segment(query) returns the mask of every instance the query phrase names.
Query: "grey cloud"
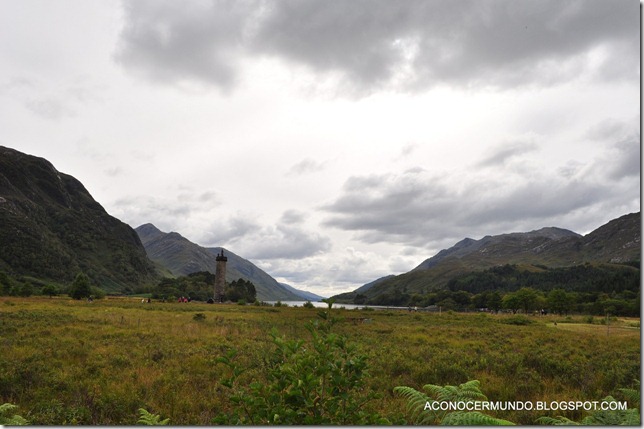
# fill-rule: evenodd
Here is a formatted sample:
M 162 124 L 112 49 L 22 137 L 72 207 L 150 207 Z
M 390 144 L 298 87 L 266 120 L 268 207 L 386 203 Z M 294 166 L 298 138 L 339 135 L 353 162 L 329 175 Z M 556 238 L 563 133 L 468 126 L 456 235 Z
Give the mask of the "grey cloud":
M 30 111 L 43 118 L 56 121 L 60 120 L 67 117 L 74 117 L 77 113 L 65 103 L 59 99 L 54 97 L 47 97 L 43 98 L 33 99 L 26 102 L 25 105 Z
M 496 166 L 505 164 L 509 160 L 534 151 L 537 150 L 537 145 L 532 142 L 515 142 L 502 145 L 498 147 L 489 155 L 477 164 L 479 166 L 486 166 L 484 167 Z
M 412 0 L 401 1 L 379 0 L 285 0 L 269 2 L 255 1 L 222 1 L 181 3 L 154 1 L 125 2 L 126 21 L 115 56 L 118 62 L 159 81 L 174 83 L 192 79 L 230 89 L 240 73 L 240 59 L 255 56 L 269 56 L 304 66 L 317 73 L 339 76 L 341 82 L 358 93 L 369 93 L 382 87 L 403 91 L 416 90 L 442 84 L 510 88 L 525 85 L 549 85 L 577 78 L 580 74 L 603 79 L 637 79 L 639 71 L 639 6 L 638 2 L 595 0 Z
M 233 85 L 236 79 L 237 62 L 246 24 L 254 12 L 247 1 L 193 1 L 182 3 L 163 1 L 148 1 L 124 2 L 126 23 L 120 36 L 120 42 L 114 55 L 115 60 L 127 68 L 142 73 L 147 77 L 155 81 L 170 83 L 192 80 L 213 84 L 225 88 Z M 254 6 L 259 6 L 254 2 L 249 2 Z
M 280 220 L 280 223 L 288 225 L 291 224 L 299 224 L 303 222 L 306 218 L 306 214 L 302 212 L 297 210 L 292 209 L 284 212 Z
M 640 178 L 641 168 L 640 162 L 641 158 L 640 135 L 638 133 L 630 138 L 616 142 L 608 152 L 607 158 L 611 159 L 608 168 L 608 172 L 610 179 L 619 180 L 623 178 Z
M 318 161 L 308 158 L 307 158 L 295 164 L 290 168 L 286 174 L 288 176 L 295 176 L 322 171 L 325 167 L 325 162 Z
M 639 191 L 630 184 L 613 181 L 596 165 L 581 177 L 567 180 L 561 175 L 538 174 L 532 170 L 523 177 L 517 173 L 509 174 L 503 179 L 493 179 L 482 174 L 466 183 L 459 182 L 449 175 L 434 175 L 424 172 L 371 176 L 363 181 L 369 185 L 360 189 L 361 178 L 354 177 L 339 198 L 323 208 L 328 214 L 325 225 L 354 232 L 358 239 L 368 243 L 393 242 L 415 247 L 438 248 L 442 245 L 450 245 L 467 236 L 476 237 L 488 234 L 525 230 L 550 225 L 560 225 L 564 218 L 580 211 L 600 213 L 614 213 L 617 217 Z
M 247 253 L 249 257 L 259 259 L 299 259 L 315 255 L 330 249 L 331 243 L 329 238 L 318 234 L 309 232 L 300 227 L 296 226 L 279 225 L 274 228 L 267 228 L 261 231 L 249 248 Z
M 225 245 L 235 249 L 235 251 L 249 258 L 259 260 L 290 259 L 304 258 L 318 254 L 329 249 L 331 245 L 329 238 L 314 232 L 309 231 L 301 224 L 305 217 L 303 213 L 293 210 L 287 210 L 276 225 L 262 225 L 256 220 L 242 214 L 238 214 L 222 220 L 218 219 L 208 228 L 209 232 L 203 240 L 210 245 Z
M 635 118 L 630 121 L 622 121 L 614 119 L 608 119 L 590 128 L 584 137 L 594 141 L 602 142 L 609 146 L 601 158 L 595 161 L 597 168 L 605 171 L 609 178 L 613 180 L 619 180 L 623 178 L 640 178 L 640 164 L 641 152 L 640 141 L 639 118 Z

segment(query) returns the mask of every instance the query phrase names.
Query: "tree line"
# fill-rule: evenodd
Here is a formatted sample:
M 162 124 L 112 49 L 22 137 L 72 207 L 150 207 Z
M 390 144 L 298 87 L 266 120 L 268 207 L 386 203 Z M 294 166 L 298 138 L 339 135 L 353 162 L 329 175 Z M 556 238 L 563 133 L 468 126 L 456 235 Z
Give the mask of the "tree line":
M 613 265 L 594 265 L 588 264 L 563 268 L 548 268 L 544 266 L 534 266 L 529 269 L 521 268 L 515 265 L 508 264 L 477 272 L 471 272 L 451 279 L 444 289 L 431 291 L 423 294 L 414 293 L 410 294 L 402 290 L 387 293 L 371 298 L 359 293 L 353 301 L 357 304 L 411 306 L 427 307 L 436 306 L 444 310 L 466 311 L 471 310 L 508 311 L 526 313 L 543 310 L 548 312 L 562 314 L 574 313 L 603 315 L 607 313 L 618 316 L 638 316 L 640 312 L 640 275 L 639 264 Z
M 0 270 L 0 296 L 16 296 L 27 297 L 36 295 L 47 296 L 68 295 L 74 299 L 101 298 L 105 297 L 105 291 L 94 285 L 89 277 L 84 272 L 79 272 L 71 283 L 67 285 L 52 284 L 38 279 L 12 278 Z M 157 286 L 151 292 L 151 298 L 158 299 L 173 300 L 179 297 L 184 297 L 199 301 L 206 301 L 213 298 L 215 275 L 209 272 L 203 271 L 179 277 L 162 279 Z M 224 301 L 241 302 L 251 303 L 256 301 L 256 289 L 254 284 L 247 280 L 240 278 L 225 285 Z

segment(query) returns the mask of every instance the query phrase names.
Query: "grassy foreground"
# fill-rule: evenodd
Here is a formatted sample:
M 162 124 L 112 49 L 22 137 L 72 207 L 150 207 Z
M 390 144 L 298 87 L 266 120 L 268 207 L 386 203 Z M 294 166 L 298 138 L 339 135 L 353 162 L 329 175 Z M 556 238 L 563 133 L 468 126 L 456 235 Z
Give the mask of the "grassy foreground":
M 230 391 L 219 382 L 227 376 L 227 368 L 215 360 L 236 347 L 238 364 L 249 369 L 243 376 L 247 382 L 264 380 L 264 361 L 274 347 L 269 333 L 273 327 L 287 338 L 310 338 L 304 324 L 315 318 L 318 310 L 305 308 L 165 303 L 144 303 L 131 299 L 105 299 L 90 303 L 62 298 L 3 298 L 0 305 L 0 403 L 11 402 L 19 407 L 16 412 L 33 424 L 134 425 L 140 408 L 159 414 L 175 425 L 208 425 L 214 417 L 231 409 Z M 436 314 L 336 309 L 333 314 L 340 319 L 333 330 L 348 337 L 368 359 L 369 374 L 366 380 L 367 390 L 381 395 L 366 406 L 398 424 L 405 418 L 406 402 L 392 392 L 395 386 L 456 385 L 475 379 L 481 381 L 481 389 L 491 401 L 598 401 L 622 387 L 633 387 L 640 376 L 640 319 L 616 319 L 608 326 L 588 322 L 583 316 L 573 318 L 449 313 Z M 579 421 L 585 412 L 499 411 L 494 416 L 522 424 L 532 424 L 542 415 L 563 416 Z

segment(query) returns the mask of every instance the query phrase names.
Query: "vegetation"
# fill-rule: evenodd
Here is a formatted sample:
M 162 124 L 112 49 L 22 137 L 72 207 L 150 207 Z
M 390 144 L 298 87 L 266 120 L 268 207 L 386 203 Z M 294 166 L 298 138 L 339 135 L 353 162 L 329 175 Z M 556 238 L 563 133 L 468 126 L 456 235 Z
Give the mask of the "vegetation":
M 166 278 L 161 280 L 156 290 L 150 295 L 154 299 L 164 299 L 173 301 L 179 297 L 188 297 L 192 300 L 205 301 L 213 297 L 214 291 L 215 275 L 207 271 L 200 271 L 176 278 Z M 224 301 L 228 301 L 237 302 L 242 300 L 246 302 L 254 302 L 256 299 L 256 292 L 254 284 L 247 280 L 241 278 L 226 285 L 224 296 Z
M 5 403 L 0 406 L 0 425 L 5 426 L 27 425 L 28 424 L 27 420 L 13 412 L 18 408 L 14 405 L 9 403 Z
M 365 295 L 357 294 L 353 303 L 361 304 L 405 306 L 409 305 L 425 307 L 434 305 L 446 310 L 473 310 L 484 308 L 494 311 L 507 309 L 515 313 L 519 312 L 527 313 L 541 309 L 560 314 L 578 313 L 602 315 L 608 313 L 620 316 L 638 316 L 640 311 L 640 270 L 627 264 L 621 265 L 594 265 L 586 264 L 573 267 L 548 269 L 544 266 L 521 267 L 507 264 L 482 271 L 463 274 L 448 281 L 445 289 L 435 290 L 422 294 L 408 294 L 403 290 L 392 293 L 384 293 L 368 300 Z
M 333 333 L 331 328 L 337 321 L 330 315 L 331 303 L 327 311 L 317 313 L 321 319 L 310 322 L 305 325 L 311 336 L 309 344 L 299 339 L 288 340 L 273 330 L 271 334 L 274 350 L 263 362 L 267 376 L 267 382 L 254 381 L 245 386 L 240 377 L 243 372 L 233 361 L 237 353 L 234 349 L 218 360 L 229 368 L 231 376 L 221 382 L 233 391 L 230 398 L 236 407 L 235 412 L 222 414 L 213 421 L 220 424 L 285 425 L 357 425 L 390 423 L 376 413 L 363 411 L 363 406 L 377 395 L 364 392 L 365 378 L 368 374 L 366 357 L 358 353 L 355 346 L 350 344 L 345 336 Z
M 393 389 L 398 394 L 408 400 L 408 411 L 412 417 L 410 423 L 424 425 L 512 425 L 509 421 L 495 418 L 480 412 L 474 411 L 442 410 L 436 405 L 442 402 L 460 402 L 468 404 L 480 401 L 488 401 L 487 397 L 480 391 L 480 382 L 476 380 L 471 380 L 458 386 L 440 386 L 428 384 L 423 387 L 427 394 L 406 386 L 399 386 Z
M 641 376 L 639 319 L 614 318 L 609 325 L 589 324 L 584 316 L 520 316 L 532 324 L 504 324 L 516 316 L 501 314 L 417 313 L 402 311 L 333 310 L 337 319 L 327 333 L 323 318 L 315 328 L 310 322 L 314 314 L 309 308 L 289 307 L 162 303 L 157 300 L 145 305 L 140 299 L 108 298 L 98 301 L 74 300 L 67 297 L 11 297 L 0 299 L 0 402 L 19 405 L 19 414 L 34 425 L 135 425 L 140 417 L 140 407 L 176 425 L 209 425 L 219 416 L 246 416 L 239 407 L 248 400 L 277 404 L 287 410 L 290 405 L 289 388 L 302 388 L 305 409 L 321 386 L 313 378 L 307 379 L 307 368 L 318 365 L 327 352 L 337 357 L 331 361 L 352 362 L 356 372 L 341 370 L 347 366 L 321 367 L 318 374 L 337 378 L 367 418 L 378 414 L 396 425 L 412 421 L 406 411 L 406 400 L 393 392 L 395 386 L 456 386 L 478 379 L 491 401 L 542 401 L 595 400 L 619 393 L 618 388 L 639 389 L 633 382 Z M 542 412 L 534 411 L 497 411 L 491 417 L 521 424 L 534 424 L 539 417 L 566 418 L 578 423 L 591 414 L 584 411 Z M 233 375 L 231 367 L 218 363 L 218 359 L 229 356 L 235 368 L 244 369 L 232 382 L 232 388 L 224 385 Z M 327 404 L 327 417 L 341 406 L 340 400 Z M 238 404 L 231 400 L 231 391 L 244 399 Z M 251 383 L 261 383 L 266 387 L 254 391 Z M 237 350 L 233 359 L 228 352 Z

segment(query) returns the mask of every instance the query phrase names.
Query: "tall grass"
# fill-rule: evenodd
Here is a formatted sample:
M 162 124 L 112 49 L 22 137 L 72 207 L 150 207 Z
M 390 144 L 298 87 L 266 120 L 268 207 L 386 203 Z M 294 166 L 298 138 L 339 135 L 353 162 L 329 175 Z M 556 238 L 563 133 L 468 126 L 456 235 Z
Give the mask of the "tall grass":
M 221 385 L 225 369 L 215 361 L 233 347 L 238 351 L 239 366 L 251 368 L 244 376 L 257 382 L 267 379 L 260 364 L 270 353 L 273 345 L 269 333 L 273 327 L 286 338 L 307 338 L 306 322 L 316 318 L 316 310 L 306 308 L 164 303 L 143 304 L 139 300 L 107 299 L 91 303 L 60 298 L 11 298 L 0 300 L 0 403 L 17 404 L 19 413 L 33 424 L 77 424 L 136 425 L 140 407 L 169 419 L 175 425 L 208 425 L 214 417 L 232 408 L 226 388 Z M 341 320 L 333 329 L 348 338 L 367 359 L 370 375 L 364 387 L 382 396 L 371 402 L 372 411 L 400 422 L 405 413 L 405 401 L 392 393 L 394 386 L 455 385 L 479 379 L 488 398 L 495 401 L 538 401 L 599 400 L 623 387 L 632 387 L 640 373 L 640 349 L 638 320 L 615 321 L 607 335 L 606 326 L 588 325 L 586 330 L 570 330 L 554 324 L 555 317 L 528 317 L 534 324 L 504 324 L 508 316 L 480 314 L 434 314 L 336 309 L 334 315 Z M 494 417 L 532 425 L 544 412 L 504 412 Z M 578 422 L 584 415 L 580 411 L 558 414 Z

